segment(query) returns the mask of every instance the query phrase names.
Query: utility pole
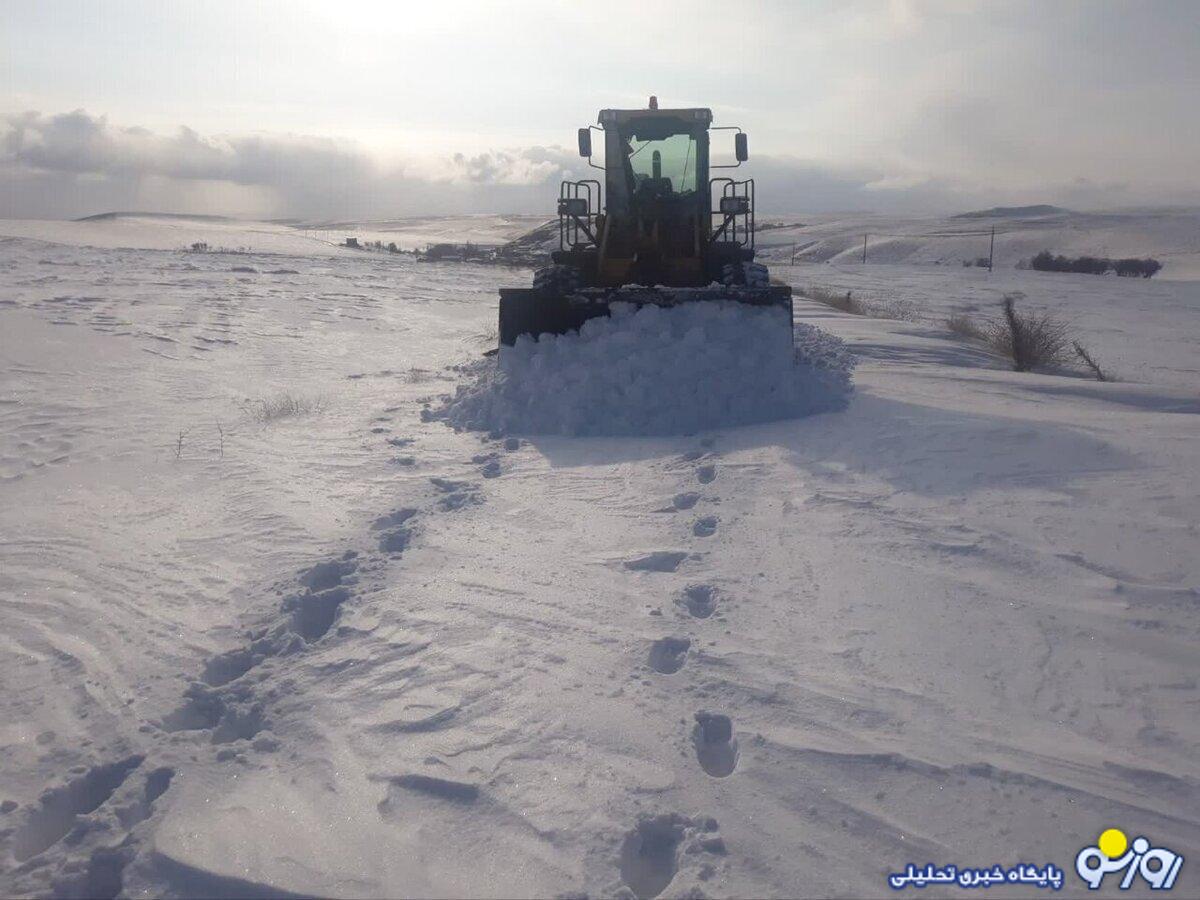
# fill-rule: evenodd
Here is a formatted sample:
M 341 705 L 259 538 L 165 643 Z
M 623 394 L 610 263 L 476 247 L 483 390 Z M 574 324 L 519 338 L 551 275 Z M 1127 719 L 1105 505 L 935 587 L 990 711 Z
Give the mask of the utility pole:
M 793 245 L 791 257 L 791 265 L 794 266 L 795 264 L 796 247 L 796 243 L 794 241 Z
M 989 249 L 989 260 L 988 265 L 989 273 L 993 271 L 994 249 L 995 228 L 994 224 L 991 228 L 990 244 Z
M 864 234 L 863 246 L 862 257 L 862 263 L 865 264 L 866 262 L 867 248 L 867 242 L 869 235 Z

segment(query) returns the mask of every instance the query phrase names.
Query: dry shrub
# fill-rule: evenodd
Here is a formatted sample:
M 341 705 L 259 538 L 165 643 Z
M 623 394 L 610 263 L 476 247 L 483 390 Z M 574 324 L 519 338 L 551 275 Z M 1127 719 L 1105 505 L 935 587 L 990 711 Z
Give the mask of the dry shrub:
M 854 298 L 851 291 L 847 290 L 843 293 L 839 290 L 814 285 L 798 289 L 798 293 L 806 298 L 854 315 L 866 315 L 867 313 L 861 301 Z
M 499 340 L 498 323 L 494 322 L 482 328 L 476 335 L 477 342 L 487 345 L 496 345 Z
M 831 287 L 815 285 L 809 285 L 795 290 L 799 295 L 807 299 L 815 301 L 850 314 L 869 317 L 914 321 L 918 319 L 916 307 L 909 301 L 885 297 L 876 297 L 866 298 L 854 295 L 853 291 Z
M 1022 372 L 1062 364 L 1066 359 L 1070 345 L 1066 324 L 1047 313 L 1020 313 L 1015 308 L 1015 295 L 1006 295 L 1003 304 L 1003 318 L 989 327 L 986 341 L 995 352 L 1011 361 L 1015 371 Z
M 1072 347 L 1076 355 L 1096 379 L 1103 382 L 1114 380 L 1111 372 L 1105 372 L 1096 361 L 1090 351 L 1077 341 L 1073 341 Z
M 951 333 L 969 340 L 986 341 L 987 337 L 986 331 L 978 325 L 972 317 L 964 313 L 956 313 L 946 319 L 946 326 Z
M 262 424 L 268 424 L 283 419 L 323 412 L 327 405 L 326 400 L 320 397 L 314 398 L 297 396 L 285 391 L 270 397 L 264 398 L 248 398 L 238 404 L 242 412 L 250 418 Z

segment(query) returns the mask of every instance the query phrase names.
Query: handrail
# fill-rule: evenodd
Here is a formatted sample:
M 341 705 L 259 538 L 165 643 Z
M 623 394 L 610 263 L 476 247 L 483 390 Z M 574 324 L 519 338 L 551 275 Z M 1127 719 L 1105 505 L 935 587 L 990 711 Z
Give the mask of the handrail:
M 581 234 L 587 238 L 585 245 L 597 245 L 595 230 L 601 198 L 602 184 L 596 179 L 583 179 L 578 181 L 565 180 L 561 183 L 558 204 L 560 243 L 560 250 L 574 249 L 582 243 L 580 239 Z M 595 189 L 595 203 L 593 203 L 593 185 Z M 584 204 L 580 212 L 580 200 Z
M 712 226 L 712 217 L 719 215 L 723 218 L 719 227 L 711 231 L 710 242 L 723 242 L 734 243 L 753 250 L 755 245 L 755 204 L 754 179 L 748 179 L 741 181 L 726 177 L 711 178 L 709 184 L 709 202 L 710 230 Z M 719 183 L 723 184 L 719 210 L 712 210 L 712 199 L 713 189 Z M 739 230 L 742 236 L 739 240 Z

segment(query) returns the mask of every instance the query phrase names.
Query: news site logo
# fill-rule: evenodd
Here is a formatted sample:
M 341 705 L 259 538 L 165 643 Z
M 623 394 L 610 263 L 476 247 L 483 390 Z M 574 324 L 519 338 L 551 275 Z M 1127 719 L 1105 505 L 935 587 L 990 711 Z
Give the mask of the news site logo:
M 1097 890 L 1102 886 L 1107 875 L 1125 871 L 1118 885 L 1121 890 L 1129 890 L 1138 876 L 1145 880 L 1152 890 L 1171 890 L 1184 863 L 1184 857 L 1164 847 L 1152 847 L 1145 837 L 1139 836 L 1130 842 L 1124 832 L 1113 827 L 1102 832 L 1094 846 L 1086 846 L 1077 854 L 1075 865 L 1078 876 L 1088 884 L 1089 890 Z
M 1098 890 L 1105 884 L 1106 876 L 1123 873 L 1107 883 L 1123 891 L 1129 890 L 1140 877 L 1155 891 L 1170 891 L 1175 884 L 1184 863 L 1184 856 L 1164 847 L 1152 847 L 1147 837 L 1137 836 L 1131 843 L 1124 832 L 1114 827 L 1102 831 L 1094 846 L 1082 847 L 1075 859 L 1076 874 L 1088 885 L 1088 890 Z M 1044 867 L 1023 863 L 1006 868 L 1000 865 L 979 868 L 950 865 L 942 867 L 930 863 L 922 868 L 910 863 L 903 872 L 892 872 L 888 877 L 888 885 L 897 892 L 910 886 L 919 889 L 932 885 L 971 889 L 998 886 L 1021 886 L 1059 891 L 1064 885 L 1064 871 L 1049 862 Z

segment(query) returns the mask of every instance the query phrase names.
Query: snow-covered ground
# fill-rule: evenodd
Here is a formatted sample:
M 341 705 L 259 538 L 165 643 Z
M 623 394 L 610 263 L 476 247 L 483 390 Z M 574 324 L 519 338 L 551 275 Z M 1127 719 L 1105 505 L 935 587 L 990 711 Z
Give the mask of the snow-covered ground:
M 854 394 L 844 411 L 678 437 L 575 437 L 454 431 L 434 415 L 494 341 L 495 287 L 528 283 L 529 272 L 342 252 L 248 225 L 209 245 L 250 248 L 243 254 L 185 254 L 147 222 L 142 237 L 92 238 L 106 223 L 2 224 L 0 298 L 0 894 L 110 896 L 683 896 L 880 896 L 904 865 L 1053 863 L 1068 872 L 1064 894 L 1085 895 L 1074 854 L 1111 826 L 1187 856 L 1175 893 L 1195 896 L 1200 855 L 1200 454 L 1198 285 L 908 265 L 779 267 L 776 275 L 911 300 L 916 321 L 858 318 L 798 300 L 797 319 L 840 337 L 858 357 Z M 1073 318 L 1126 381 L 1012 374 L 941 327 L 946 309 L 991 303 L 1013 287 Z
M 953 216 L 904 217 L 892 215 L 837 214 L 761 216 L 757 245 L 763 258 L 774 263 L 796 261 L 841 264 L 861 262 L 865 237 L 869 264 L 915 264 L 960 267 L 963 261 L 972 262 L 990 256 L 994 228 L 994 268 L 1011 269 L 1043 250 L 1071 256 L 1092 255 L 1112 258 L 1152 256 L 1164 264 L 1158 280 L 1200 280 L 1200 212 L 1192 208 L 1088 212 L 1063 211 L 1033 214 L 1014 211 L 999 215 L 968 214 Z
M 1004 295 L 1017 295 L 1019 310 L 1049 312 L 1069 325 L 1070 337 L 1081 342 L 1121 380 L 1172 385 L 1195 390 L 1200 383 L 1200 354 L 1197 347 L 1200 281 L 1166 281 L 1000 269 L 989 273 L 986 269 L 906 264 L 861 265 L 857 262 L 831 265 L 777 265 L 772 274 L 800 288 L 813 286 L 838 293 L 848 292 L 883 311 L 943 331 L 948 317 L 964 313 L 981 325 L 1000 317 Z
M 115 213 L 74 221 L 0 219 L 0 237 L 15 237 L 115 249 L 121 248 L 179 250 L 204 242 L 212 250 L 298 255 L 343 255 L 354 252 L 343 248 L 346 238 L 355 236 L 363 244 L 369 241 L 394 242 L 401 250 L 412 251 L 434 243 L 453 242 L 497 246 L 512 240 L 543 222 L 545 217 L 483 215 L 448 217 L 413 217 L 382 222 L 258 222 L 216 217 L 196 217 L 142 213 Z

